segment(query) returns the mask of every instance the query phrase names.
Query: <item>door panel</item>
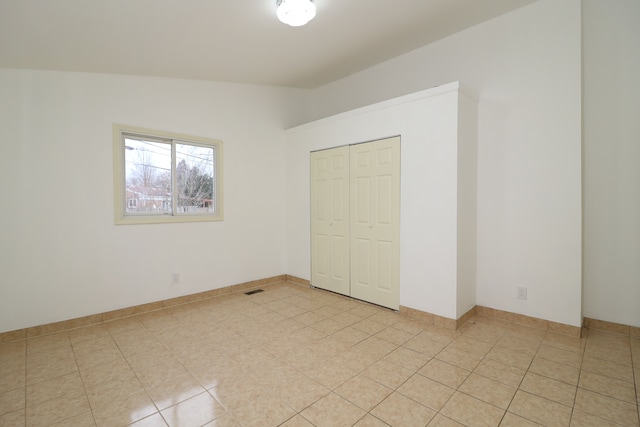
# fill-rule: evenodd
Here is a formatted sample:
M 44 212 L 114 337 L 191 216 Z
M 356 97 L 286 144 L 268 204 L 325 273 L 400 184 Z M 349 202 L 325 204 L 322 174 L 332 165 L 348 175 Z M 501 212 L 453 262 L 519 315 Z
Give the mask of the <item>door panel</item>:
M 332 253 L 330 254 L 332 270 L 332 275 L 336 280 L 345 281 L 349 281 L 349 267 L 348 263 L 349 259 L 349 254 L 345 249 L 348 245 L 348 238 L 341 236 L 332 236 Z
M 351 276 L 356 279 L 353 283 L 352 290 L 357 287 L 370 287 L 370 273 L 371 269 L 370 262 L 371 252 L 370 247 L 371 241 L 367 238 L 362 239 L 357 239 L 356 248 L 354 252 L 355 256 L 356 264 L 355 266 L 356 274 Z
M 400 202 L 400 138 L 396 137 L 363 144 L 351 146 L 351 214 L 353 219 L 351 223 L 351 257 L 357 264 L 356 268 L 351 267 L 351 296 L 380 305 L 399 310 L 399 224 Z
M 378 224 L 391 225 L 393 218 L 393 177 L 388 175 L 377 177 L 378 181 L 377 187 L 378 191 L 377 200 L 378 200 L 377 213 Z
M 327 235 L 317 234 L 315 237 L 314 245 L 315 243 L 314 251 L 317 255 L 315 268 L 316 267 L 317 274 L 323 277 L 328 277 L 330 274 L 328 258 L 329 251 L 327 239 Z
M 378 241 L 378 246 L 377 253 L 378 257 L 377 264 L 378 287 L 379 291 L 390 292 L 393 286 L 392 281 L 393 267 L 392 263 L 393 257 L 393 242 L 383 241 Z
M 311 285 L 346 295 L 350 295 L 350 263 L 349 212 L 350 208 L 349 199 L 349 147 L 340 147 L 333 149 L 311 153 L 311 238 L 312 242 L 311 277 Z
M 371 188 L 370 177 L 365 176 L 356 178 L 356 190 L 354 196 L 357 202 L 355 214 L 357 224 L 367 226 L 370 222 L 370 216 L 371 212 L 369 208 L 371 205 L 371 199 L 370 190 Z

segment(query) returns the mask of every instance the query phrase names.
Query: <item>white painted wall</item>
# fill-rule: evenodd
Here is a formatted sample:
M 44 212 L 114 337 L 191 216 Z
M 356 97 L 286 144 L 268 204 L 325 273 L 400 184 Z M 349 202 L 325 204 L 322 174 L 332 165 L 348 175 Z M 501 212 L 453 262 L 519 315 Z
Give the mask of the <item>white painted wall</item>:
M 305 278 L 310 278 L 310 235 L 309 158 L 312 151 L 380 139 L 396 135 L 401 135 L 400 225 L 400 305 L 451 318 L 457 318 L 458 272 L 458 163 L 459 95 L 457 82 L 352 111 L 287 130 L 287 249 L 300 262 L 288 265 L 288 273 Z
M 637 32 L 638 1 L 616 0 L 615 7 L 598 0 L 543 0 L 312 92 L 314 103 L 309 110 L 300 92 L 228 84 L 64 73 L 0 70 L 0 134 L 3 150 L 0 159 L 0 176 L 6 184 L 0 192 L 0 332 L 156 300 L 285 272 L 308 278 L 308 253 L 292 244 L 292 232 L 309 220 L 294 210 L 281 211 L 286 193 L 305 194 L 309 179 L 301 179 L 298 147 L 285 146 L 281 129 L 459 79 L 479 96 L 477 294 L 478 304 L 576 325 L 580 316 L 580 201 L 581 10 L 584 3 L 585 200 L 584 307 L 588 317 L 640 326 L 638 254 L 638 169 L 633 161 L 639 157 Z M 112 202 L 111 126 L 116 122 L 218 138 L 225 141 L 226 222 L 215 224 L 125 227 L 113 226 Z M 89 201 L 74 204 L 74 211 L 63 211 L 64 191 Z M 181 271 L 184 286 L 179 289 L 168 285 L 172 271 Z M 529 301 L 515 300 L 515 286 L 529 286 Z M 131 262 L 134 257 L 144 260 L 146 265 Z M 284 226 L 285 218 L 296 226 Z M 287 242 L 280 240 L 285 229 Z
M 3 184 L 0 188 L 0 332 L 22 328 L 169 298 L 285 273 L 284 230 L 283 214 L 285 182 L 283 129 L 304 92 L 253 86 L 153 78 L 13 70 L 0 70 L 0 139 L 2 143 L 0 174 Z M 219 139 L 224 142 L 224 185 L 225 221 L 213 223 L 114 226 L 113 197 L 112 126 L 113 122 Z M 181 285 L 171 285 L 171 272 L 181 273 Z
M 581 0 L 541 0 L 530 5 L 314 91 L 314 119 L 456 80 L 460 81 L 479 97 L 477 240 L 476 304 L 577 326 L 581 323 Z M 287 162 L 287 193 L 304 194 L 307 184 L 302 178 L 299 152 L 300 147 L 289 147 Z M 287 271 L 308 278 L 306 254 L 288 242 Z M 516 299 L 516 286 L 528 287 L 528 301 Z M 292 239 L 291 233 L 300 233 L 304 229 L 288 227 L 288 238 Z M 425 228 L 419 226 L 412 232 L 423 233 Z M 421 197 L 417 191 L 406 197 Z
M 618 0 L 611 2 L 584 0 L 583 13 L 584 85 L 584 313 L 586 317 L 640 327 L 640 83 L 640 2 L 636 0 Z

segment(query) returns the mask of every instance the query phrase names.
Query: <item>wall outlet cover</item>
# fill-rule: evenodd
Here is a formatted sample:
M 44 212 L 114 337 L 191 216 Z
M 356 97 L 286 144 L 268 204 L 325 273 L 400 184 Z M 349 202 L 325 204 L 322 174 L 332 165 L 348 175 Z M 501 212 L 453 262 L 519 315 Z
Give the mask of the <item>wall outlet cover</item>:
M 517 290 L 517 295 L 518 299 L 528 300 L 527 299 L 527 288 L 525 287 L 518 287 Z

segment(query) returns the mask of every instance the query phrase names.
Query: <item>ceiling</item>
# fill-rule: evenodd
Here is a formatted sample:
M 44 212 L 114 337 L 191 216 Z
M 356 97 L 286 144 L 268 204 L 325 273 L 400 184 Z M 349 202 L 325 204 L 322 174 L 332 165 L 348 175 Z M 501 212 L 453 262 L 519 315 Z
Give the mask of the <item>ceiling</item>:
M 290 27 L 277 21 L 274 0 L 1 0 L 0 5 L 0 68 L 22 68 L 171 77 L 305 88 L 315 88 L 344 77 L 535 1 L 531 0 L 315 0 L 317 17 L 304 27 Z

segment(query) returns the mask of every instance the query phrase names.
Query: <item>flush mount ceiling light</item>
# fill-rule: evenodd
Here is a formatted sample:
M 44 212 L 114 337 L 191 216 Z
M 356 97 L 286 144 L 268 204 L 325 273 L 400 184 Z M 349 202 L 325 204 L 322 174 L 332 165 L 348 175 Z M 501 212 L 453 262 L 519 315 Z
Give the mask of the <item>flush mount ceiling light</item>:
M 312 0 L 276 0 L 277 8 L 277 15 L 279 20 L 284 23 L 295 27 L 305 25 L 316 16 L 316 8 Z

